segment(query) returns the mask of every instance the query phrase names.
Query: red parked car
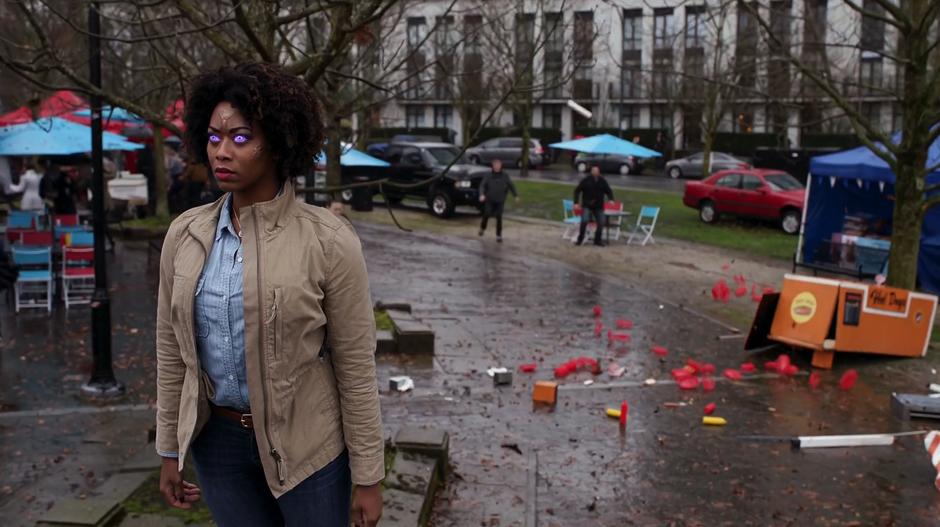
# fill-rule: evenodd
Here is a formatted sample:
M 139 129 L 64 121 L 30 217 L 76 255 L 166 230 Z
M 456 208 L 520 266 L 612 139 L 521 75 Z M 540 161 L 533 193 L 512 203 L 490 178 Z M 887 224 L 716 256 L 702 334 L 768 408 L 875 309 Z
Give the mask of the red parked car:
M 787 234 L 795 234 L 799 232 L 806 187 L 791 175 L 777 170 L 753 169 L 720 171 L 701 181 L 691 181 L 686 183 L 683 201 L 685 205 L 699 210 L 699 218 L 706 223 L 713 223 L 723 214 L 774 220 Z

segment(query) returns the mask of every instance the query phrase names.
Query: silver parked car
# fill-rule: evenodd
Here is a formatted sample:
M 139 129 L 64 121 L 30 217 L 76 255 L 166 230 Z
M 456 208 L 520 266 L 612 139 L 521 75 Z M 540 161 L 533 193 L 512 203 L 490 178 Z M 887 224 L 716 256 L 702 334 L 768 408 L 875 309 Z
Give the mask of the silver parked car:
M 685 157 L 672 160 L 666 163 L 665 168 L 665 172 L 670 178 L 677 179 L 681 177 L 686 177 L 701 178 L 721 170 L 750 168 L 750 164 L 743 160 L 734 157 L 728 154 L 720 152 L 711 152 L 710 174 L 703 174 L 703 153 L 699 152 Z
M 466 155 L 474 164 L 488 164 L 495 159 L 500 159 L 506 166 L 521 167 L 522 137 L 496 137 L 466 150 Z M 545 158 L 545 152 L 538 139 L 530 139 L 529 160 L 530 168 L 542 165 Z

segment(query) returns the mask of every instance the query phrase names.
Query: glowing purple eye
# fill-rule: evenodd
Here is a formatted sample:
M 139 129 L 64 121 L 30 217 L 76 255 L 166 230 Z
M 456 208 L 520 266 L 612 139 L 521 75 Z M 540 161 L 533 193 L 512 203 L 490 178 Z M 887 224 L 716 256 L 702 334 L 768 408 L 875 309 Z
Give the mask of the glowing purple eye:
M 221 142 L 221 138 L 216 134 L 209 134 L 208 137 L 208 141 L 213 144 L 218 144 Z
M 249 139 L 249 137 L 245 135 L 241 134 L 240 134 L 233 136 L 233 141 L 237 144 L 242 144 L 246 143 Z

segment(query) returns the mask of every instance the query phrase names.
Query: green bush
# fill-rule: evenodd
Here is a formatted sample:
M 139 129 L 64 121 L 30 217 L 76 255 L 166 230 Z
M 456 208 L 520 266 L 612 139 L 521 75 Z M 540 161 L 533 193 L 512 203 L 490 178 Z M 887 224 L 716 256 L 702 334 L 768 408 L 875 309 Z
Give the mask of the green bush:
M 779 146 L 779 138 L 776 134 L 770 133 L 716 133 L 713 144 L 713 150 L 746 157 L 753 156 L 757 148 L 762 147 L 774 147 Z
M 861 143 L 855 135 L 849 134 L 840 134 L 802 133 L 801 147 L 806 148 L 828 148 L 849 149 L 861 146 Z

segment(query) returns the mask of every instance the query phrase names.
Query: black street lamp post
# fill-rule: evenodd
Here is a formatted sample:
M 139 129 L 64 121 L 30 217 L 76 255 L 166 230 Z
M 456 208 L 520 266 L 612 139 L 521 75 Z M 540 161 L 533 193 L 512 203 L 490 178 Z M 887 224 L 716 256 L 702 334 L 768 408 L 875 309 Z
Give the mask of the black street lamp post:
M 105 248 L 106 228 L 104 201 L 103 154 L 102 141 L 101 96 L 93 93 L 91 97 L 92 161 L 93 177 L 92 177 L 95 287 L 91 301 L 92 327 L 93 368 L 90 380 L 82 386 L 82 391 L 89 395 L 110 397 L 124 395 L 125 386 L 116 380 L 112 369 L 110 304 L 107 282 Z M 97 88 L 101 87 L 100 19 L 98 2 L 90 2 L 88 14 L 89 51 L 89 66 L 90 82 Z

